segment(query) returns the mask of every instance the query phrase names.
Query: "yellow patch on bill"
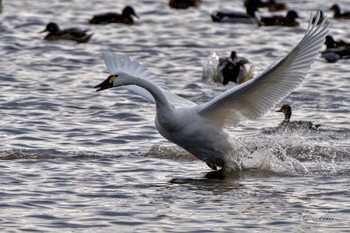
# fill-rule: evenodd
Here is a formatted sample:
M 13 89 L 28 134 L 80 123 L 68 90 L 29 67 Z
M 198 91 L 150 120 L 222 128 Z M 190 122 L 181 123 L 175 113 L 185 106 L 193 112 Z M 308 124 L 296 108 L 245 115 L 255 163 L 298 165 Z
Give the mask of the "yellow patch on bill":
M 113 82 L 116 78 L 116 76 L 114 75 L 112 76 L 111 76 L 109 80 L 109 84 L 112 84 Z

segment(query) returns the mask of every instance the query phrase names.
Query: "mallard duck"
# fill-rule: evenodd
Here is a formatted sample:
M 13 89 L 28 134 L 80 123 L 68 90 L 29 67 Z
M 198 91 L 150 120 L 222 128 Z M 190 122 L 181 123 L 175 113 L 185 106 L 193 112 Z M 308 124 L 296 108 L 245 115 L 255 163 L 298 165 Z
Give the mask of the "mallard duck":
M 133 21 L 132 15 L 138 18 L 140 17 L 135 13 L 134 9 L 130 6 L 126 6 L 123 10 L 121 14 L 115 13 L 106 13 L 93 16 L 93 18 L 89 20 L 89 23 L 92 24 L 106 24 L 113 23 L 130 24 L 128 25 L 134 24 L 134 19 Z
M 202 1 L 200 0 L 169 0 L 169 4 L 168 2 L 169 7 L 176 9 L 186 9 L 190 7 L 199 7 L 201 5 Z
M 348 47 L 339 47 L 335 48 L 331 48 L 321 52 L 321 57 L 325 59 L 328 62 L 332 63 L 336 62 L 341 59 L 350 59 L 350 48 Z
M 334 15 L 333 13 L 333 18 L 338 19 L 350 19 L 350 12 L 346 12 L 342 13 L 341 12 L 340 8 L 338 4 L 334 4 L 330 9 L 332 12 L 333 10 Z
M 334 39 L 331 35 L 327 35 L 326 38 L 325 43 L 324 43 L 327 47 L 327 49 L 343 47 L 347 47 L 350 48 L 350 43 L 348 42 L 346 42 L 342 40 L 337 40 L 339 41 L 334 40 Z
M 230 57 L 220 58 L 219 61 L 217 69 L 219 82 L 220 81 L 223 85 L 227 85 L 230 81 L 235 83 L 240 84 L 252 78 L 253 77 L 252 72 L 248 72 L 245 66 L 245 64 L 249 63 L 250 62 L 246 59 L 242 57 L 238 57 L 236 52 L 232 50 Z
M 300 18 L 295 10 L 290 10 L 285 17 L 283 16 L 262 17 L 261 17 L 260 21 L 261 21 L 263 26 L 279 26 L 294 27 L 299 26 L 299 23 L 295 20 L 298 18 Z
M 280 123 L 278 127 L 281 128 L 296 129 L 294 130 L 303 129 L 309 129 L 316 130 L 322 125 L 318 124 L 313 124 L 312 122 L 308 121 L 290 121 L 290 120 L 292 113 L 292 108 L 289 106 L 291 105 L 283 105 L 280 109 L 275 112 L 280 112 L 284 113 L 285 116 L 284 120 Z
M 266 4 L 267 7 L 270 12 L 283 11 L 289 10 L 288 9 L 288 7 L 286 3 L 278 3 L 274 0 L 269 0 Z
M 336 62 L 340 59 L 349 59 L 350 57 L 350 43 L 346 42 L 342 40 L 336 41 L 331 35 L 327 35 L 325 40 L 326 50 L 321 52 L 321 57 L 325 59 L 328 62 L 332 63 Z
M 89 41 L 93 34 L 89 34 L 85 33 L 89 30 L 82 30 L 75 28 L 70 28 L 62 30 L 61 31 L 59 27 L 56 23 L 52 22 L 51 21 L 41 33 L 46 32 L 50 32 L 43 38 L 46 40 L 71 40 L 75 41 L 79 43 L 85 43 Z
M 214 12 L 211 16 L 213 22 L 230 23 L 237 23 L 254 24 L 258 24 L 259 26 L 259 22 L 256 18 L 255 13 L 258 9 L 258 7 L 257 6 L 252 4 L 253 5 L 248 5 L 248 8 L 246 9 L 246 13 L 233 11 L 218 11 Z

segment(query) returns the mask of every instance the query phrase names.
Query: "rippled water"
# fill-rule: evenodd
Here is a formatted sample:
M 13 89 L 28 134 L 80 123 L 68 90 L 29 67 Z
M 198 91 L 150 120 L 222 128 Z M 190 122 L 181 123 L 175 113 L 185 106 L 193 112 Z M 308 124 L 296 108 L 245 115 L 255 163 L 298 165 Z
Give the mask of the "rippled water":
M 0 80 L 0 159 L 0 231 L 115 232 L 165 232 L 267 231 L 313 232 L 347 231 L 349 227 L 350 121 L 349 109 L 350 95 L 349 60 L 342 60 L 334 64 L 329 64 L 318 58 L 303 84 L 284 101 L 294 107 L 293 118 L 309 120 L 323 125 L 320 132 L 282 133 L 278 135 L 263 133 L 264 129 L 276 126 L 282 119 L 281 115 L 272 111 L 258 121 L 241 123 L 239 127 L 228 130 L 239 144 L 254 155 L 253 161 L 260 164 L 255 172 L 245 174 L 241 177 L 223 180 L 213 180 L 204 178 L 209 169 L 205 164 L 163 139 L 154 128 L 154 106 L 137 96 L 117 89 L 96 93 L 92 87 L 104 80 L 108 75 L 102 59 L 102 52 L 107 50 L 128 55 L 139 61 L 167 82 L 173 91 L 198 103 L 205 101 L 229 88 L 202 81 L 202 66 L 207 62 L 211 51 L 215 51 L 221 56 L 227 56 L 232 49 L 248 59 L 259 73 L 272 64 L 277 58 L 286 54 L 300 39 L 306 27 L 310 11 L 317 9 L 327 10 L 332 4 L 327 0 L 313 1 L 297 0 L 287 3 L 303 17 L 300 28 L 260 28 L 250 25 L 212 24 L 209 14 L 218 9 L 234 9 L 243 11 L 241 1 L 204 1 L 201 8 L 180 11 L 169 9 L 164 1 L 142 0 L 138 1 L 70 0 L 32 1 L 5 1 L 0 26 Z M 49 21 L 56 21 L 62 28 L 71 26 L 90 29 L 95 34 L 89 44 L 77 44 L 67 41 L 46 42 L 39 33 Z M 140 18 L 134 26 L 112 25 L 88 25 L 87 20 L 94 14 L 111 10 L 118 11 L 127 3 L 133 5 Z M 331 34 L 340 39 L 350 38 L 348 20 L 333 21 Z M 336 1 L 344 7 L 347 1 Z

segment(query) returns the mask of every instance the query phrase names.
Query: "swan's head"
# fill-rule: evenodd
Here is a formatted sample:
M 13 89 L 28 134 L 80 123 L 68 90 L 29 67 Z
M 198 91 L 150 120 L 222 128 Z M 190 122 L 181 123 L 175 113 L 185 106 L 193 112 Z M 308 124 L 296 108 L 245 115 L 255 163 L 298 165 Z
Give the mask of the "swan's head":
M 99 84 L 100 85 L 95 86 L 95 88 L 99 88 L 95 91 L 100 91 L 114 87 L 125 85 L 129 84 L 131 80 L 131 76 L 126 73 L 122 72 L 119 72 L 119 73 L 111 75 L 108 76 L 106 80 Z

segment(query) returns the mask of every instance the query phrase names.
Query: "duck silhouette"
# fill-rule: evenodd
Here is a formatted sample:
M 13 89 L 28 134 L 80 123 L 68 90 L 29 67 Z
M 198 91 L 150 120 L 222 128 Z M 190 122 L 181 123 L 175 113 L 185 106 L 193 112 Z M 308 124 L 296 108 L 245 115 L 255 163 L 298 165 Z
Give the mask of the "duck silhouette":
M 326 50 L 321 52 L 321 57 L 322 57 L 328 62 L 333 63 L 341 59 L 349 59 L 350 57 L 350 43 L 345 41 L 341 40 L 336 41 L 331 35 L 327 35 L 325 40 Z
M 330 9 L 332 12 L 333 10 L 333 18 L 338 19 L 350 19 L 350 12 L 345 12 L 341 13 L 341 10 L 338 4 L 334 4 Z
M 50 32 L 43 38 L 46 40 L 72 40 L 77 42 L 78 43 L 85 43 L 89 41 L 93 34 L 89 34 L 85 33 L 89 30 L 81 30 L 77 28 L 70 28 L 62 30 L 61 31 L 59 27 L 56 23 L 52 22 L 51 21 L 41 33 L 46 32 Z
M 241 57 L 238 57 L 236 51 L 232 51 L 230 57 L 220 58 L 217 70 L 218 72 L 218 78 L 223 85 L 227 85 L 230 81 L 235 83 L 240 84 L 252 78 L 253 77 L 252 72 L 248 72 L 248 71 L 244 65 L 250 62 L 246 59 Z
M 261 19 L 260 20 L 263 26 L 278 26 L 295 27 L 299 26 L 299 23 L 295 20 L 298 18 L 300 18 L 297 12 L 293 10 L 289 10 L 286 16 L 277 16 L 265 17 L 261 17 Z
M 222 11 L 215 11 L 211 16 L 213 22 L 226 23 L 238 23 L 251 24 L 255 24 L 259 25 L 260 24 L 259 20 L 257 20 L 255 13 L 258 9 L 259 8 L 257 5 L 251 4 L 246 6 L 246 13 L 242 12 L 224 10 Z
M 270 12 L 283 11 L 289 10 L 288 9 L 288 7 L 286 3 L 278 2 L 277 2 L 274 0 L 269 0 L 266 4 L 267 7 Z
M 186 9 L 190 7 L 199 7 L 201 5 L 202 1 L 200 0 L 169 0 L 169 4 L 168 2 L 169 7 L 176 9 Z
M 280 109 L 275 112 L 280 112 L 284 113 L 285 118 L 284 119 L 279 125 L 278 127 L 281 128 L 286 128 L 294 130 L 301 130 L 305 129 L 318 130 L 321 125 L 319 124 L 313 124 L 312 122 L 308 121 L 290 121 L 290 120 L 292 113 L 292 109 L 290 105 L 283 105 Z
M 134 24 L 134 20 L 133 20 L 132 16 L 139 18 L 139 16 L 135 13 L 134 9 L 130 6 L 126 6 L 122 11 L 122 13 L 121 14 L 117 13 L 106 13 L 95 15 L 89 21 L 90 24 L 104 24 L 115 23 L 126 24 L 130 25 Z

